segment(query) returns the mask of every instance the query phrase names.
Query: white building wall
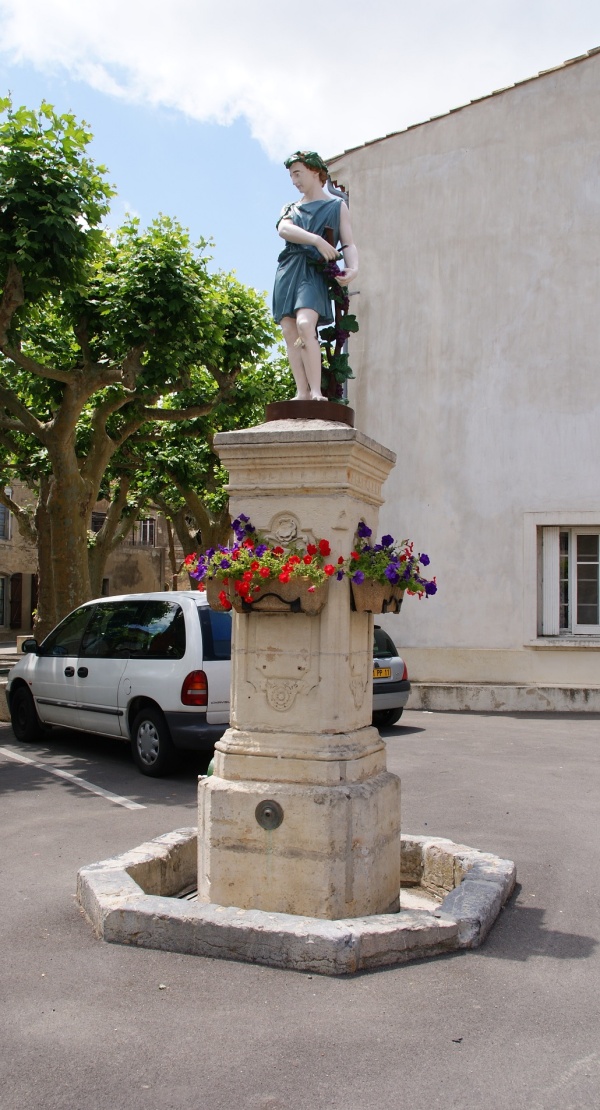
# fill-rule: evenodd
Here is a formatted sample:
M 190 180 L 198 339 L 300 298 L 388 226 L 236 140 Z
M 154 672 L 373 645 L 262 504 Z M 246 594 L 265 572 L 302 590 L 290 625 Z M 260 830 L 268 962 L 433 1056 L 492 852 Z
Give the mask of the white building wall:
M 538 604 L 536 526 L 543 524 L 600 520 L 600 55 L 594 55 L 430 122 L 347 153 L 330 162 L 332 177 L 349 189 L 352 220 L 361 261 L 356 308 L 361 328 L 350 349 L 357 378 L 350 395 L 360 429 L 398 452 L 398 464 L 384 487 L 387 501 L 380 518 L 384 532 L 413 538 L 418 548 L 429 553 L 439 586 L 438 597 L 424 602 L 407 599 L 398 622 L 383 620 L 404 649 L 414 679 L 425 681 L 587 686 L 600 685 L 600 640 L 567 647 L 537 636 Z

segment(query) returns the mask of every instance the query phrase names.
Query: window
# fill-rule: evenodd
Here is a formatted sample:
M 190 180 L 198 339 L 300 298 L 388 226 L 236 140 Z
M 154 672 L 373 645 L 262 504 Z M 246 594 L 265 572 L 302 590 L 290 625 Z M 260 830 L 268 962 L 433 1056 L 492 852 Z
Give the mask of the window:
M 156 522 L 155 518 L 146 518 L 138 522 L 138 543 L 141 545 L 155 546 L 155 540 Z
M 9 540 L 11 535 L 11 514 L 9 510 L 6 506 L 0 504 L 0 540 Z M 5 493 L 9 496 L 13 495 L 10 488 L 6 488 Z
M 217 612 L 199 604 L 198 613 L 202 632 L 203 644 L 203 658 L 208 661 L 223 660 L 229 660 L 231 656 L 231 645 L 232 623 L 230 612 Z
M 600 636 L 600 528 L 553 526 L 542 527 L 542 636 L 577 635 Z
M 82 637 L 92 613 L 92 608 L 87 606 L 77 610 L 65 618 L 61 623 L 43 642 L 38 653 L 43 656 L 78 656 Z
M 180 605 L 171 602 L 145 601 L 131 602 L 100 603 L 96 606 L 82 641 L 80 654 L 82 658 L 131 658 L 178 659 L 184 657 L 186 644 L 184 615 Z
M 91 532 L 98 533 L 101 529 L 107 516 L 106 512 L 93 511 L 91 515 Z

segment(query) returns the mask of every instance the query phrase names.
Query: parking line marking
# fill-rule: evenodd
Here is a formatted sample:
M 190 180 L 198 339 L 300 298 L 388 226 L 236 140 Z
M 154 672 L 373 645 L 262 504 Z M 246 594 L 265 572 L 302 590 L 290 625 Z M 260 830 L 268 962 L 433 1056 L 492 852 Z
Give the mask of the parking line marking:
M 117 804 L 129 809 L 145 809 L 145 806 L 93 784 L 69 772 L 51 766 L 45 763 L 17 753 L 0 746 L 0 753 L 12 759 L 35 767 L 55 776 L 74 783 L 84 789 Z

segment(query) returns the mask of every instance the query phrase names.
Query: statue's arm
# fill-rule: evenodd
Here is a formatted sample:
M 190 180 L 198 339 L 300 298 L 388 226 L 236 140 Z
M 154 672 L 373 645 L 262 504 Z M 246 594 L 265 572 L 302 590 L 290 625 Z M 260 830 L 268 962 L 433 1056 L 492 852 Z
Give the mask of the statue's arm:
M 286 241 L 315 247 L 326 261 L 330 261 L 335 260 L 338 256 L 338 252 L 336 248 L 332 246 L 322 237 L 296 225 L 290 219 L 284 218 L 279 222 L 278 229 L 279 235 Z
M 345 266 L 344 274 L 336 278 L 339 285 L 346 286 L 358 275 L 358 252 L 353 237 L 349 211 L 345 202 L 342 202 L 340 213 L 340 237 Z

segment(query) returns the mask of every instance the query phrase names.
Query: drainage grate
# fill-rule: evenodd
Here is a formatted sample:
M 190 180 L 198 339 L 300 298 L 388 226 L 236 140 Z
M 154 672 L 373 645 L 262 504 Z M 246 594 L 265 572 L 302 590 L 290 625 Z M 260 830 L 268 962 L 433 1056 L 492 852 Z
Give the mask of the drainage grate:
M 177 895 L 177 899 L 189 901 L 196 900 L 198 896 L 197 887 L 192 885 L 192 886 L 186 888 Z

